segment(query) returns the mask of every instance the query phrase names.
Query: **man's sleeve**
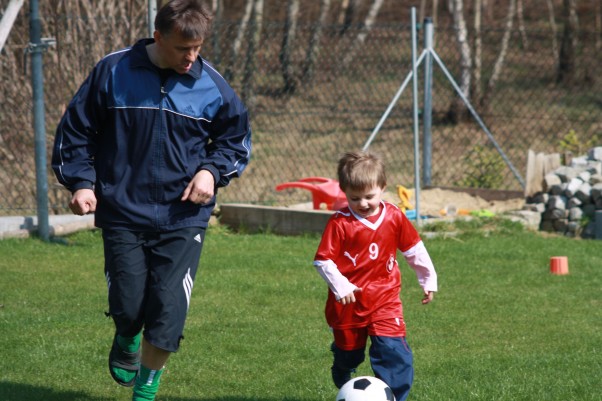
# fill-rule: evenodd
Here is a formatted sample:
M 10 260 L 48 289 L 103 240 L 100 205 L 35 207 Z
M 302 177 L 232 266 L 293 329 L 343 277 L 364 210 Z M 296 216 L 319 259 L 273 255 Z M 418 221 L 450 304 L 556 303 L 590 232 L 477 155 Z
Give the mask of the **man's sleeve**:
M 197 170 L 208 170 L 213 174 L 217 187 L 226 187 L 232 179 L 240 176 L 248 164 L 251 153 L 251 130 L 248 110 L 231 89 L 227 93 L 224 102 L 214 120 L 211 129 L 211 141 L 207 148 L 207 158 Z
M 59 182 L 72 192 L 85 188 L 92 189 L 96 179 L 96 173 L 94 167 L 94 156 L 96 152 L 96 137 L 98 133 L 98 122 L 102 111 L 100 105 L 100 89 L 94 84 L 96 67 L 83 83 L 74 97 L 69 104 L 57 127 L 51 162 L 53 170 Z

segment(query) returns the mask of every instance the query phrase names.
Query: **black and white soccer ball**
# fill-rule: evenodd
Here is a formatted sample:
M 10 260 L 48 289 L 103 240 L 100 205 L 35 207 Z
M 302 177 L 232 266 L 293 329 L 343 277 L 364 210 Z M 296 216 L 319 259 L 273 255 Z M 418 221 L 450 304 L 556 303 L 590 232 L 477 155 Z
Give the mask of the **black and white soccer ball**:
M 388 385 L 378 378 L 369 376 L 361 376 L 352 379 L 342 386 L 336 397 L 336 401 L 395 401 L 395 398 L 391 389 Z

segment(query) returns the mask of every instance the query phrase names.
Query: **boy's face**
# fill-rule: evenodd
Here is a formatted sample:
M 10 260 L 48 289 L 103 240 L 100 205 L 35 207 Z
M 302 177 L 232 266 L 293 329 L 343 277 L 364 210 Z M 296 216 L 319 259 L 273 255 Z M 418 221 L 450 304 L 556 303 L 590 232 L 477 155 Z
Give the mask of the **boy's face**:
M 346 196 L 350 209 L 359 216 L 363 218 L 369 217 L 378 214 L 383 193 L 385 189 L 376 185 L 372 187 L 360 190 L 354 189 L 349 189 L 345 191 Z
M 189 71 L 200 52 L 203 43 L 203 39 L 186 39 L 178 32 L 172 32 L 166 35 L 162 35 L 159 31 L 155 31 L 154 36 L 157 46 L 160 68 L 170 68 L 183 75 Z

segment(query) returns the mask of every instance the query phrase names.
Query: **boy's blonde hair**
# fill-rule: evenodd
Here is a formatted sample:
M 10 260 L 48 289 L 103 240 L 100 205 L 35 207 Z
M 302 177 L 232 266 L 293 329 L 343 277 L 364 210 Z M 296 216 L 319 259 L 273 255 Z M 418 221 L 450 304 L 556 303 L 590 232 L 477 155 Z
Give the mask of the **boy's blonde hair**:
M 345 192 L 349 189 L 354 190 L 365 190 L 377 186 L 381 188 L 385 188 L 387 183 L 385 168 L 383 163 L 379 157 L 369 152 L 361 151 L 363 152 L 348 152 L 343 155 L 339 161 L 337 170 L 340 189 Z

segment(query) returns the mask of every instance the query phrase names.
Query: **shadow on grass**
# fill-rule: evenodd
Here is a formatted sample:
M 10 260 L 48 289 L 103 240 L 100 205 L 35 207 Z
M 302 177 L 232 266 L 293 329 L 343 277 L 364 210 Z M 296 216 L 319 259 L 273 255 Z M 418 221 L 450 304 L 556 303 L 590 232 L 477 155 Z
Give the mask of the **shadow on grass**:
M 227 396 L 229 397 L 209 398 L 198 398 L 196 397 L 192 398 L 188 398 L 174 397 L 176 398 L 169 397 L 168 400 L 171 401 L 300 401 L 299 399 L 293 398 L 283 398 L 282 400 L 278 399 L 270 398 L 254 398 L 235 396 Z
M 51 388 L 47 387 L 35 386 L 20 383 L 0 382 L 0 400 L 5 401 L 87 401 L 106 401 L 106 398 L 91 397 L 90 395 L 83 392 L 77 391 L 69 392 L 71 391 L 55 391 Z
M 49 387 L 35 386 L 18 383 L 4 382 L 0 381 L 0 400 L 3 401 L 107 401 L 107 397 L 96 397 L 81 391 L 56 391 Z M 230 396 L 226 397 L 211 398 L 199 397 L 187 398 L 177 397 L 168 397 L 168 401 L 276 401 L 275 399 L 269 398 L 253 398 L 237 396 Z M 281 401 L 299 401 L 298 399 L 292 398 L 286 398 Z

